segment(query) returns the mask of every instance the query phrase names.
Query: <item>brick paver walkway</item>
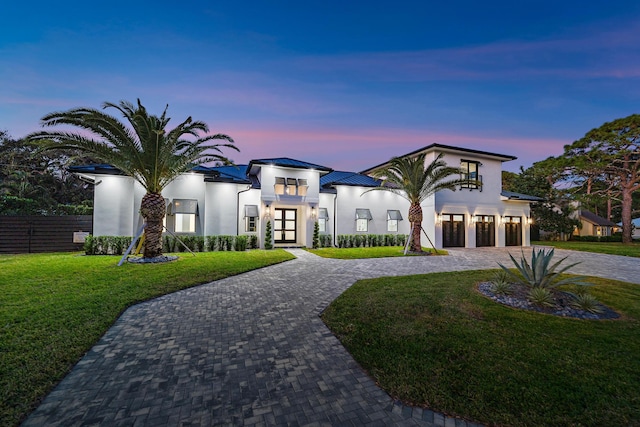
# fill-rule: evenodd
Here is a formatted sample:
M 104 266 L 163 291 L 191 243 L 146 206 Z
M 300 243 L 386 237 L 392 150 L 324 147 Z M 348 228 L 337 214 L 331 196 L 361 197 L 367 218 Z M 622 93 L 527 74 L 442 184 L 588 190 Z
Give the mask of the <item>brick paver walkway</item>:
M 496 261 L 509 262 L 506 248 L 452 250 L 450 256 L 393 258 L 366 260 L 335 260 L 323 259 L 299 249 L 290 250 L 299 258 L 292 261 L 247 273 L 169 295 L 129 308 L 28 418 L 23 426 L 237 425 L 255 426 L 268 425 L 310 426 L 377 425 L 472 426 L 476 424 L 418 408 L 405 407 L 395 402 L 367 376 L 320 320 L 318 314 L 335 298 L 359 278 L 459 270 L 496 268 Z M 640 259 L 575 252 L 557 251 L 558 255 L 570 254 L 573 261 L 584 261 L 572 271 L 640 283 Z

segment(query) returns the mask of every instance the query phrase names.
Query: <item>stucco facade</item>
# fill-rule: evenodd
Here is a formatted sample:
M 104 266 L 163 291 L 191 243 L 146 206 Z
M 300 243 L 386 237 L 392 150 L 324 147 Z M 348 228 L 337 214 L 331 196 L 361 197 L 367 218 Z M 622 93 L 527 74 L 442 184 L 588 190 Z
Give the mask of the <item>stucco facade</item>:
M 267 221 L 272 221 L 274 246 L 311 246 L 315 221 L 322 222 L 321 233 L 331 235 L 334 243 L 339 234 L 410 234 L 410 223 L 406 220 L 410 203 L 400 196 L 386 191 L 368 191 L 380 184 L 370 176 L 377 169 L 384 167 L 384 163 L 359 173 L 336 171 L 322 166 L 287 158 L 253 160 L 247 165 L 215 167 L 198 167 L 169 184 L 163 191 L 167 204 L 166 229 L 176 234 L 215 235 L 256 235 L 263 248 Z M 470 175 L 482 181 L 483 186 L 438 192 L 423 203 L 423 229 L 437 248 L 519 245 L 530 245 L 529 235 L 530 197 L 501 191 L 502 162 L 516 159 L 511 156 L 434 144 L 405 155 L 410 156 L 425 151 L 429 163 L 442 152 L 447 165 L 467 168 Z M 108 165 L 91 165 L 72 169 L 95 184 L 94 209 L 94 235 L 135 235 L 143 223 L 138 211 L 144 190 L 138 183 Z M 427 237 L 422 234 L 423 246 L 430 246 Z

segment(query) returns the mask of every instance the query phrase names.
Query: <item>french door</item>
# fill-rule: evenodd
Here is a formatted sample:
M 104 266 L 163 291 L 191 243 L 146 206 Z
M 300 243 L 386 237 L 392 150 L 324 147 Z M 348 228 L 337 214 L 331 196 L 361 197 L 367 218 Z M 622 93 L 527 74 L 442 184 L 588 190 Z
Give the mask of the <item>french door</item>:
M 478 215 L 475 217 L 476 225 L 476 247 L 480 247 L 495 246 L 495 229 L 494 216 Z
M 505 246 L 522 246 L 522 226 L 521 217 L 511 216 L 504 216 L 505 228 Z
M 458 214 L 442 214 L 443 247 L 465 247 L 465 230 L 464 215 Z
M 293 209 L 275 208 L 274 217 L 274 243 L 297 243 L 297 210 Z

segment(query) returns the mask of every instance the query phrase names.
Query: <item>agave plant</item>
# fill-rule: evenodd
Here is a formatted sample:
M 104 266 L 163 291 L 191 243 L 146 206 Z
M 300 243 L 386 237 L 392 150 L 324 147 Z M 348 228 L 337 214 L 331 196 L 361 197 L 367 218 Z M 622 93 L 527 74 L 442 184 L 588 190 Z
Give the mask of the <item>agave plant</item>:
M 554 299 L 552 294 L 550 290 L 546 288 L 536 287 L 538 288 L 531 288 L 528 295 L 528 299 L 534 304 L 540 306 L 545 306 L 550 307 L 554 305 Z
M 600 303 L 594 296 L 589 293 L 583 292 L 585 293 L 578 293 L 573 295 L 573 300 L 570 304 L 572 307 L 596 314 L 601 313 L 604 311 Z
M 509 276 L 503 271 L 498 271 L 494 276 L 491 281 L 491 289 L 495 294 L 502 295 L 507 295 L 511 294 L 513 290 L 511 284 L 509 280 Z
M 592 285 L 584 280 L 585 276 L 576 276 L 561 278 L 561 274 L 579 263 L 572 264 L 559 268 L 561 263 L 568 257 L 565 257 L 556 262 L 551 264 L 552 259 L 554 255 L 554 249 L 549 250 L 548 252 L 543 249 L 536 250 L 535 247 L 532 252 L 531 263 L 528 262 L 523 252 L 519 262 L 510 253 L 509 255 L 516 268 L 518 273 L 516 273 L 499 263 L 499 265 L 516 283 L 524 285 L 530 288 L 539 288 L 552 289 L 561 285 L 570 284 L 586 286 Z

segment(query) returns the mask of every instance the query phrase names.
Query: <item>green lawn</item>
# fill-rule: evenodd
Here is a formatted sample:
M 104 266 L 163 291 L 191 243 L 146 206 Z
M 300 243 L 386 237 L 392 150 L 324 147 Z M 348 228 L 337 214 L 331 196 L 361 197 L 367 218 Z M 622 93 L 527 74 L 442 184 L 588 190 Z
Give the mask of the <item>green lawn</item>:
M 255 250 L 247 252 L 217 252 L 199 253 L 194 257 L 189 254 L 182 254 L 179 260 L 171 263 L 147 265 L 125 264 L 121 267 L 115 266 L 121 257 L 103 256 L 83 256 L 76 254 L 0 255 L 0 388 L 1 392 L 0 425 L 5 426 L 17 425 L 104 333 L 113 323 L 122 311 L 133 304 L 182 289 L 291 259 L 292 255 L 282 250 L 266 251 Z
M 325 258 L 346 259 L 359 259 L 370 258 L 393 257 L 397 257 L 404 256 L 404 247 L 398 246 L 384 246 L 380 247 L 348 248 L 330 248 L 306 249 L 310 252 Z M 448 251 L 442 250 L 438 250 L 438 255 L 446 255 Z M 433 253 L 433 249 L 422 248 L 425 251 Z M 406 256 L 417 256 L 409 253 Z
M 626 245 L 621 243 L 609 242 L 591 242 L 569 241 L 536 241 L 531 243 L 532 245 L 539 246 L 552 246 L 561 249 L 566 249 L 580 251 L 592 252 L 616 255 L 636 257 L 640 257 L 640 243 L 635 243 Z
M 357 360 L 391 396 L 449 414 L 453 414 L 482 423 L 515 426 L 597 426 L 640 425 L 640 285 L 593 278 L 591 292 L 600 300 L 622 314 L 622 319 L 605 321 L 583 321 L 518 310 L 502 306 L 480 295 L 475 289 L 475 283 L 491 278 L 493 271 L 443 273 L 359 281 L 338 298 L 323 314 L 323 319 Z

